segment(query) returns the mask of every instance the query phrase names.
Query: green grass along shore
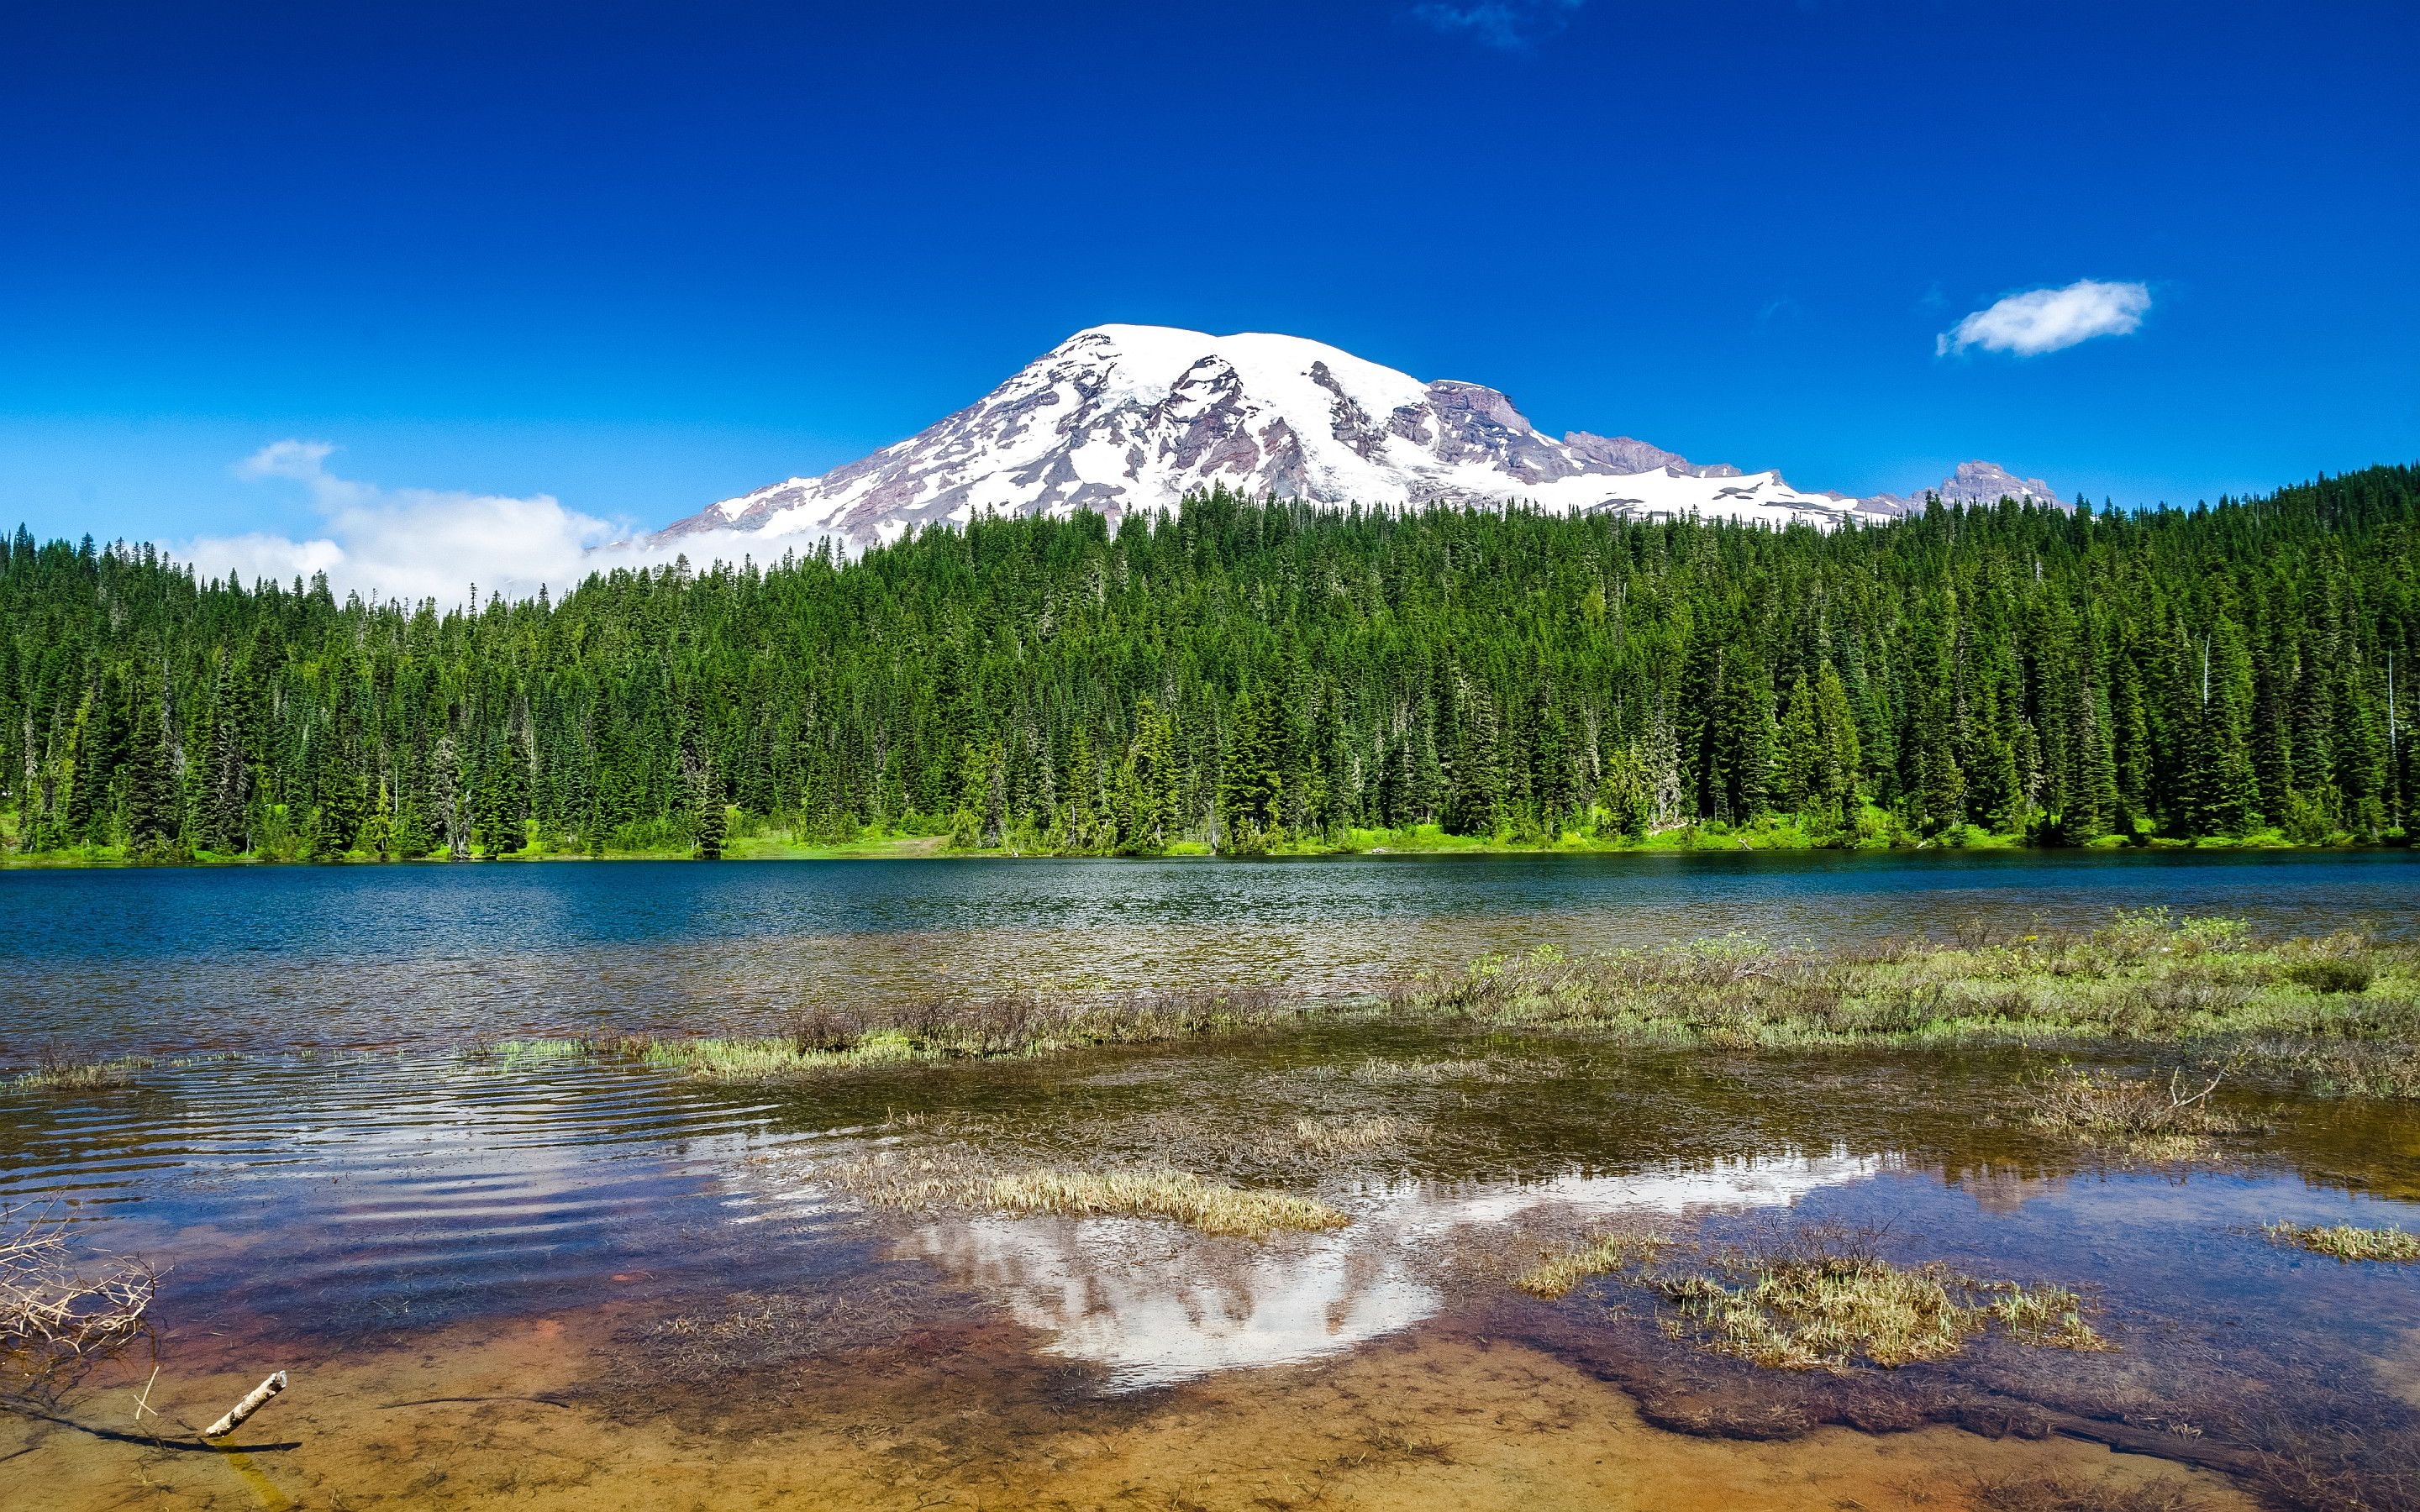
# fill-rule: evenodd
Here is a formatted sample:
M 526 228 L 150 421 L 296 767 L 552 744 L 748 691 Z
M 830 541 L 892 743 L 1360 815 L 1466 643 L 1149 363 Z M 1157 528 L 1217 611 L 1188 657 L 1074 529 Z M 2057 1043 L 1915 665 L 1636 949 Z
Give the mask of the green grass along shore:
M 1395 829 L 1356 828 L 1280 841 L 1249 854 L 1253 858 L 1396 855 L 1579 855 L 1637 853 L 1842 850 L 2011 850 L 2034 848 L 2026 837 L 1963 824 L 1929 837 L 1909 831 L 1881 808 L 1869 808 L 1854 829 L 1812 827 L 1792 818 L 1771 818 L 1739 827 L 1716 822 L 1675 826 L 1638 836 L 1568 829 L 1558 836 L 1456 835 L 1433 823 Z M 902 859 L 955 856 L 1041 858 L 1095 857 L 1105 853 L 1068 849 L 1047 835 L 1017 837 L 1000 846 L 966 847 L 947 834 L 866 828 L 845 838 L 810 838 L 776 825 L 735 822 L 720 858 L 735 860 Z M 89 845 L 28 853 L 17 851 L 14 815 L 0 815 L 0 868 L 99 868 L 148 865 L 374 864 L 394 861 L 444 861 L 443 852 L 411 857 L 357 849 L 328 856 L 307 856 L 291 846 L 229 855 L 189 849 L 137 856 L 125 844 Z M 2234 836 L 2180 839 L 2149 834 L 2104 836 L 2083 849 L 2253 850 L 2396 849 L 2410 843 L 2403 832 L 2391 832 L 2378 844 L 2338 833 L 2320 842 L 2295 839 L 2274 827 Z M 493 858 L 473 847 L 471 860 L 694 859 L 696 847 L 685 837 L 668 836 L 653 842 L 592 849 L 536 834 L 534 827 L 522 850 Z M 1210 856 L 1222 854 L 1205 841 L 1180 840 L 1150 855 L 1165 856 Z

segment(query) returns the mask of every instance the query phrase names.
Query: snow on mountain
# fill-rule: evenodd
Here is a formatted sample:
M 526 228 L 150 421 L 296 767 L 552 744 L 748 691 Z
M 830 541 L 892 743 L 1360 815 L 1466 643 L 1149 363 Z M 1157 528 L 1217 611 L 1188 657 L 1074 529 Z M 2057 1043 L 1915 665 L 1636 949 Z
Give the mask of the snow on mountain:
M 2070 508 L 2048 484 L 2040 479 L 2019 479 L 1995 463 L 1977 460 L 1959 464 L 1951 475 L 1929 491 L 1947 503 L 1970 504 L 1994 504 L 2004 498 L 2050 507 Z M 1925 491 L 1916 491 L 1907 496 L 1877 495 L 1864 501 L 1869 507 L 1894 514 L 1921 513 L 1925 502 Z
M 1077 333 L 980 400 L 913 437 L 820 476 L 794 479 L 715 504 L 667 528 L 658 539 L 721 531 L 837 537 L 859 548 L 933 522 L 963 523 L 979 513 L 1063 515 L 1088 508 L 1110 517 L 1173 507 L 1187 495 L 1219 484 L 1235 492 L 1387 508 L 1523 501 L 1552 510 L 1641 518 L 1723 517 L 1769 525 L 1876 520 L 1899 511 L 1792 488 L 1776 472 L 1699 465 L 1634 439 L 1571 432 L 1559 440 L 1538 432 L 1499 392 L 1468 382 L 1419 380 L 1314 341 L 1264 332 L 1220 336 L 1164 327 L 1107 324 Z

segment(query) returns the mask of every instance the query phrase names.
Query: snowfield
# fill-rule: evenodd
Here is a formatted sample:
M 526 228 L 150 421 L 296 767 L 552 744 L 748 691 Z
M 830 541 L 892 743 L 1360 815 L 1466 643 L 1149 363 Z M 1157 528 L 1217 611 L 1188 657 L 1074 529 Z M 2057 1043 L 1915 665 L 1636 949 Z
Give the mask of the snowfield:
M 980 400 L 913 437 L 818 477 L 799 477 L 714 504 L 661 532 L 659 542 L 713 531 L 834 539 L 860 549 L 928 523 L 963 524 L 981 513 L 1064 515 L 1087 508 L 1110 517 L 1174 508 L 1185 496 L 1220 484 L 1235 492 L 1377 508 L 1523 503 L 1559 512 L 1657 519 L 1698 517 L 1822 528 L 1897 517 L 1909 501 L 1885 494 L 1864 500 L 1792 488 L 1777 472 L 1703 467 L 1629 438 L 1540 434 L 1498 391 L 1458 381 L 1426 382 L 1312 340 L 1266 332 L 1217 335 L 1166 327 L 1104 324 L 1077 333 Z M 1991 464 L 1968 463 L 1953 481 L 1989 487 L 2005 479 L 2016 497 L 2048 492 L 2039 482 L 2020 483 Z

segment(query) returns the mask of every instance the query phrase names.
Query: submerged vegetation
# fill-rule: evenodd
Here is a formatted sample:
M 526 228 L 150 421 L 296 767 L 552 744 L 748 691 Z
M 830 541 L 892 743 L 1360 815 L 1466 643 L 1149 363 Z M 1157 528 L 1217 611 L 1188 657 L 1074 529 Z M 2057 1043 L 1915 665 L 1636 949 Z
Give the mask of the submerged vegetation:
M 1862 1365 L 1888 1368 L 1956 1354 L 1972 1336 L 1996 1329 L 2021 1344 L 2091 1351 L 2109 1348 L 2085 1319 L 2082 1299 L 2067 1288 L 1977 1279 L 1937 1263 L 1906 1268 L 1881 1257 L 1872 1234 L 1816 1226 L 1770 1245 L 1729 1248 L 1686 1266 L 1659 1263 L 1673 1243 L 1648 1236 L 1612 1234 L 1571 1254 L 1550 1258 L 1520 1278 L 1515 1286 L 1544 1299 L 1560 1298 L 1589 1279 L 1611 1273 L 1661 1297 L 1672 1309 L 1661 1324 L 1667 1334 L 1768 1368 L 1846 1372 Z
M 2263 1230 L 2274 1243 L 2297 1247 L 2345 1261 L 2420 1261 L 2420 1237 L 2398 1227 L 2363 1227 L 2347 1225 L 2328 1226 L 2300 1226 L 2280 1222 L 2265 1226 Z
M 2097 932 L 1945 945 L 1909 940 L 1822 954 L 1776 951 L 1751 940 L 1723 939 L 1576 959 L 1554 950 L 1483 958 L 1461 972 L 1411 984 L 1397 994 L 1397 1008 L 1415 1016 L 1457 1018 L 1489 1027 L 1577 1031 L 1636 1043 L 1786 1049 L 1865 1043 L 2068 1045 L 2177 1044 L 2299 1076 L 2320 1091 L 2395 1097 L 2420 1096 L 2420 963 L 2410 947 L 2381 945 L 2358 935 L 2263 944 L 2238 920 L 2185 918 L 2153 910 L 2120 913 Z M 2089 1078 L 2049 1115 L 2083 1129 L 2115 1129 L 2151 1116 L 2147 1092 Z M 2161 1120 L 2177 1132 L 2219 1132 L 2200 1102 L 2177 1093 Z M 2313 966 L 2358 968 L 2364 989 L 2310 985 Z
M 1265 1138 L 1261 1147 L 1280 1158 L 1299 1154 L 1324 1159 L 1395 1154 L 1428 1138 L 1432 1131 L 1420 1121 L 1388 1114 L 1339 1119 L 1296 1119 L 1288 1130 Z
M 2140 1484 L 2111 1478 L 2094 1480 L 2055 1475 L 1987 1478 L 1971 1489 L 1970 1500 L 1978 1512 L 2208 1512 L 2212 1504 L 2185 1484 L 2164 1476 Z
M 858 558 L 599 574 L 555 602 L 364 603 L 315 582 L 203 580 L 147 548 L 0 539 L 0 841 L 14 855 L 54 861 L 731 854 L 919 837 L 957 849 L 1079 855 L 1531 846 L 2398 842 L 2413 808 L 2420 471 L 2382 467 L 2211 508 L 2101 514 L 2028 506 L 1942 507 L 1889 526 L 1824 532 L 1481 509 L 1360 514 L 1212 493 L 1170 515 L 998 519 L 923 532 Z
M 2211 1136 L 2258 1132 L 2258 1125 L 2214 1112 L 2209 1101 L 2224 1078 L 2213 1074 L 2196 1088 L 2187 1088 L 2181 1070 L 2172 1070 L 2165 1081 L 2069 1067 L 2036 1079 L 2031 1085 L 2033 1107 L 2029 1120 L 2036 1128 L 2086 1144 L 2113 1147 L 2135 1154 L 2164 1158 L 2191 1154 L 2207 1147 Z
M 1559 1300 L 1590 1279 L 1618 1273 L 1635 1265 L 1652 1264 L 1673 1242 L 1662 1236 L 1643 1233 L 1616 1233 L 1605 1235 L 1577 1249 L 1549 1256 L 1513 1281 L 1514 1288 L 1544 1300 Z
M 66 1225 L 22 1206 L 0 1209 L 0 1406 L 47 1406 L 92 1367 L 145 1338 L 158 1278 L 139 1261 L 120 1260 L 93 1269 L 78 1265 Z
M 2008 1045 L 2070 1051 L 2157 1047 L 2222 1068 L 2190 1082 L 2180 1068 L 2154 1079 L 2069 1066 L 2024 1088 L 2024 1120 L 2047 1134 L 2152 1155 L 2189 1153 L 2210 1136 L 2257 1131 L 2210 1104 L 2226 1075 L 2284 1079 L 2323 1095 L 2420 1099 L 2420 951 L 2348 933 L 2317 940 L 2257 941 L 2240 921 L 2122 911 L 2101 930 L 1947 944 L 1902 940 L 1828 953 L 1790 952 L 1735 937 L 1581 958 L 1551 950 L 1483 957 L 1464 969 L 1398 984 L 1380 1001 L 1308 999 L 1264 987 L 1137 994 L 1108 1001 L 1022 994 L 964 997 L 934 995 L 896 1008 L 808 1008 L 786 1032 L 768 1036 L 506 1041 L 477 1052 L 504 1064 L 584 1054 L 628 1058 L 712 1083 L 773 1084 L 886 1068 L 1043 1056 L 1083 1048 L 1255 1031 L 1353 1016 L 1574 1035 L 1622 1045 L 1787 1050 L 1874 1046 Z M 1373 1086 L 1499 1085 L 1559 1073 L 1550 1062 L 1499 1056 L 1396 1060 L 1365 1057 L 1342 1073 Z
M 6 1085 L 23 1091 L 82 1091 L 121 1088 L 136 1085 L 135 1073 L 157 1064 L 154 1057 L 138 1055 L 80 1061 L 46 1057 L 30 1070 L 7 1078 Z
M 1093 1169 L 1060 1167 L 998 1168 L 992 1160 L 971 1149 L 944 1149 L 911 1152 L 885 1150 L 823 1166 L 818 1175 L 870 1204 L 913 1211 L 960 1207 L 1024 1214 L 1149 1217 L 1173 1220 L 1207 1234 L 1264 1240 L 1280 1231 L 1319 1231 L 1345 1226 L 1347 1215 L 1322 1202 L 1277 1190 L 1243 1188 L 1180 1169 Z
M 767 1037 L 657 1039 L 643 1037 L 504 1041 L 479 1052 L 498 1058 L 536 1054 L 586 1053 L 629 1057 L 705 1081 L 735 1084 L 787 1082 L 871 1068 L 977 1059 L 1029 1057 L 1089 1046 L 1143 1043 L 1267 1027 L 1297 1018 L 1303 1007 L 1267 988 L 1143 993 L 1109 1001 L 1051 1001 L 1026 993 L 957 998 L 935 995 L 892 1010 L 845 1010 L 820 1005 L 801 1014 L 787 1033 Z

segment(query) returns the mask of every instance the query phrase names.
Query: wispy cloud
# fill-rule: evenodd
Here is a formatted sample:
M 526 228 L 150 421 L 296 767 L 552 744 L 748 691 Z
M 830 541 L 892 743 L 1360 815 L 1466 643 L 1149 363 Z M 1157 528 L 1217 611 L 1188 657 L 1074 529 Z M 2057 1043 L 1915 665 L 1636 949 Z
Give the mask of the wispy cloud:
M 1936 339 L 1936 355 L 1947 355 L 1977 347 L 2027 357 L 2058 350 L 2099 336 L 2126 334 L 2137 330 L 2152 301 L 2146 284 L 2102 282 L 2085 278 L 2063 287 L 2037 289 L 2005 297 L 1985 309 L 1970 314 Z
M 764 554 L 766 542 L 738 532 L 715 532 L 662 546 L 644 541 L 621 524 L 570 510 L 547 494 L 525 498 L 408 487 L 393 489 L 336 475 L 325 464 L 338 448 L 323 440 L 284 440 L 264 447 L 234 467 L 238 478 L 302 484 L 321 517 L 326 533 L 304 540 L 267 533 L 208 537 L 170 546 L 171 553 L 209 579 L 234 574 L 241 580 L 327 574 L 334 592 L 359 592 L 365 598 L 462 602 L 473 585 L 514 598 L 530 596 L 542 585 L 561 593 L 595 571 L 658 564 L 684 553 L 696 564 Z M 811 550 L 815 542 L 785 539 L 779 544 Z
M 1587 0 L 1473 0 L 1469 3 L 1448 3 L 1442 0 L 1412 6 L 1410 13 L 1416 20 L 1448 36 L 1466 37 L 1483 45 L 1504 51 L 1519 51 L 1560 30 Z

